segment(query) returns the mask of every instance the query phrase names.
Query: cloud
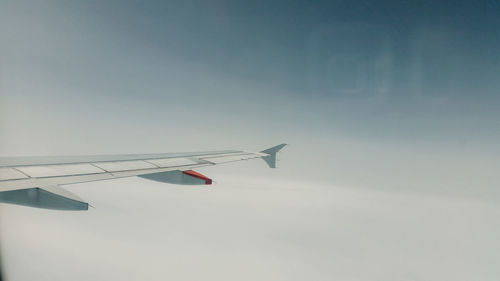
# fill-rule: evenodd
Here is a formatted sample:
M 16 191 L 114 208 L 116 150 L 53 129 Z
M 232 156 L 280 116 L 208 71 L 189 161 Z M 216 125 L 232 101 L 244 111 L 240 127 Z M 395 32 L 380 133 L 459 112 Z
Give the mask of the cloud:
M 25 280 L 37 277 L 42 280 L 72 279 L 77 280 L 141 279 L 160 280 L 171 278 L 179 280 L 235 280 L 273 279 L 278 280 L 303 280 L 309 278 L 320 280 L 439 280 L 447 279 L 468 280 L 475 278 L 494 280 L 498 273 L 490 270 L 495 267 L 490 263 L 499 258 L 493 242 L 500 230 L 494 222 L 498 220 L 500 213 L 496 205 L 472 199 L 461 199 L 439 196 L 372 191 L 297 181 L 245 178 L 243 174 L 225 175 L 220 168 L 218 183 L 208 188 L 175 186 L 148 182 L 138 178 L 78 185 L 71 189 L 91 201 L 97 208 L 83 213 L 47 211 L 13 206 L 2 206 L 2 236 L 9 280 Z

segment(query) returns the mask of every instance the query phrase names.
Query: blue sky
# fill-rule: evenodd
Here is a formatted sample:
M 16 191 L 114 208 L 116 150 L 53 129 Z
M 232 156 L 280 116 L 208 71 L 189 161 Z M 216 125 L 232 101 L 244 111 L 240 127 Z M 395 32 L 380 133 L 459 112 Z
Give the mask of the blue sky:
M 45 2 L 3 1 L 1 10 L 0 85 L 1 94 L 0 130 L 2 137 L 0 152 L 4 155 L 52 155 L 161 152 L 235 148 L 260 149 L 281 142 L 293 143 L 295 159 L 308 159 L 310 163 L 320 163 L 327 169 L 335 163 L 321 154 L 343 155 L 350 163 L 352 155 L 361 154 L 354 162 L 362 163 L 349 168 L 348 182 L 358 186 L 360 168 L 371 161 L 384 161 L 383 183 L 367 182 L 376 185 L 405 185 L 405 180 L 393 182 L 391 169 L 402 169 L 405 175 L 424 170 L 426 175 L 442 168 L 443 174 L 470 174 L 466 183 L 451 176 L 443 180 L 443 185 L 463 191 L 479 181 L 493 189 L 492 173 L 497 167 L 499 126 L 498 99 L 500 58 L 497 51 L 500 44 L 498 5 L 495 1 L 474 2 L 462 1 L 374 2 L 364 1 L 284 2 L 254 1 L 250 3 L 230 1 L 49 1 Z M 421 158 L 423 152 L 429 156 L 414 168 L 408 158 Z M 323 174 L 298 163 L 297 170 Z M 430 167 L 424 162 L 441 163 L 438 167 Z M 469 161 L 448 160 L 462 156 Z M 433 178 L 426 185 L 442 180 Z
M 499 54 L 498 7 L 494 1 L 472 3 L 451 1 L 387 2 L 313 1 L 305 5 L 301 2 L 255 1 L 249 3 L 234 1 L 129 1 L 41 2 L 5 1 L 2 20 L 2 85 L 4 102 L 29 103 L 29 99 L 40 99 L 52 105 L 54 100 L 73 108 L 77 100 L 82 100 L 91 106 L 108 103 L 108 112 L 119 111 L 116 102 L 144 104 L 151 111 L 183 109 L 200 111 L 214 109 L 207 116 L 221 119 L 234 118 L 230 108 L 241 104 L 262 105 L 263 116 L 283 122 L 305 123 L 297 126 L 317 126 L 317 130 L 369 138 L 384 135 L 397 138 L 425 138 L 425 134 L 440 137 L 461 138 L 465 129 L 486 138 L 498 135 L 497 118 Z M 248 122 L 259 118 L 250 113 L 241 117 Z

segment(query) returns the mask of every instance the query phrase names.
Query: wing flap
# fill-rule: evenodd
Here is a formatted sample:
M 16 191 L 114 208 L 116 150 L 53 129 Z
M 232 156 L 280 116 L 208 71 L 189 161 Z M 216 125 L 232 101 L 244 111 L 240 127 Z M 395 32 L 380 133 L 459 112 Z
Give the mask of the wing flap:
M 31 166 L 17 167 L 18 170 L 27 175 L 34 178 L 41 177 L 51 177 L 72 175 L 91 174 L 104 173 L 105 171 L 94 166 L 90 164 L 70 164 L 66 165 L 57 165 L 35 166 Z
M 237 161 L 248 160 L 250 159 L 259 158 L 267 156 L 267 154 L 261 153 L 247 153 L 245 154 L 236 155 L 222 156 L 202 157 L 200 157 L 200 159 L 211 162 L 211 163 L 215 164 L 219 164 Z
M 165 158 L 163 159 L 156 159 L 148 160 L 148 162 L 163 168 L 168 167 L 184 166 L 189 165 L 195 164 L 199 163 L 191 159 L 185 158 Z
M 156 168 L 158 167 L 150 163 L 143 161 L 137 160 L 135 161 L 125 161 L 107 162 L 103 162 L 93 163 L 93 165 L 105 171 L 110 172 L 114 172 L 132 170 L 151 169 Z
M 52 187 L 38 188 L 39 187 L 15 190 L 0 192 L 0 202 L 26 206 L 40 208 L 58 210 L 88 210 L 88 203 L 84 202 L 74 194 L 58 186 L 50 186 Z

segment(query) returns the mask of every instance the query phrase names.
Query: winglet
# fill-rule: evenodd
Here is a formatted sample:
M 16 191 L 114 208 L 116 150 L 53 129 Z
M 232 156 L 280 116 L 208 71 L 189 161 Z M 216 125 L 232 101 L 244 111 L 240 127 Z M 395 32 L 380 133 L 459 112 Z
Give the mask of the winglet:
M 286 146 L 286 144 L 282 144 L 275 146 L 265 150 L 261 151 L 261 153 L 270 154 L 261 158 L 268 164 L 270 168 L 276 168 L 276 156 L 277 152 L 281 150 L 282 148 Z

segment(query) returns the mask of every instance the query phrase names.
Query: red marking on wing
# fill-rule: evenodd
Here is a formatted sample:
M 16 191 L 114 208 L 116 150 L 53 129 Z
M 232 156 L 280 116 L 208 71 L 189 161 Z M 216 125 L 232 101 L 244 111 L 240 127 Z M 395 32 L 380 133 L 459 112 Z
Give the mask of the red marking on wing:
M 192 170 L 186 170 L 188 171 L 183 171 L 184 174 L 197 178 L 204 180 L 206 185 L 211 185 L 213 180 L 199 173 Z

